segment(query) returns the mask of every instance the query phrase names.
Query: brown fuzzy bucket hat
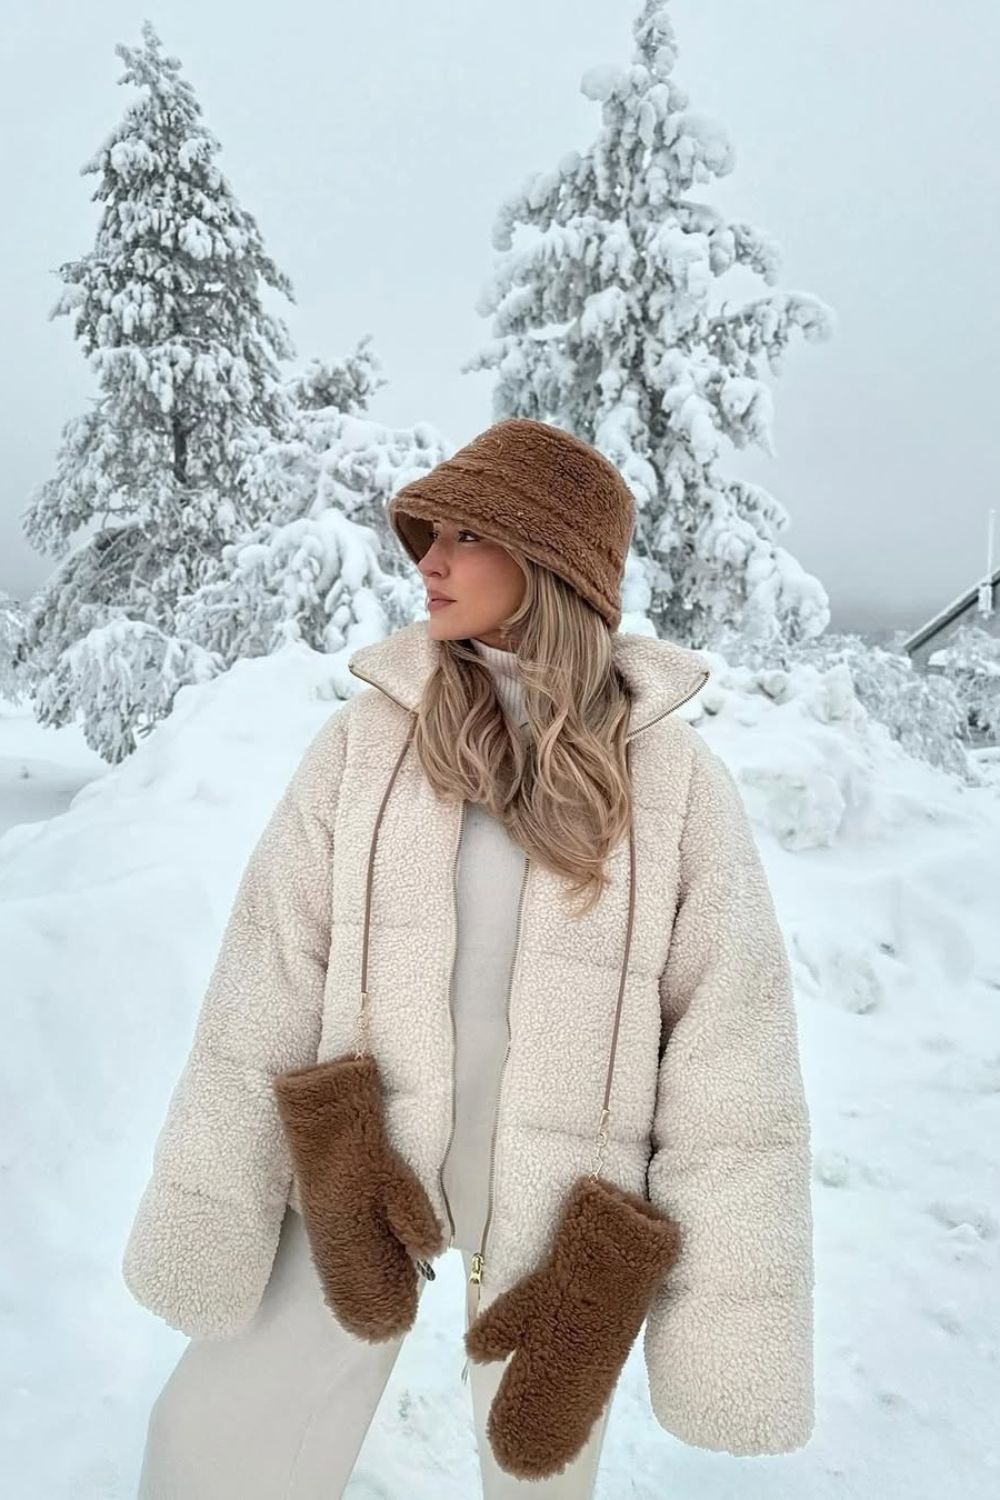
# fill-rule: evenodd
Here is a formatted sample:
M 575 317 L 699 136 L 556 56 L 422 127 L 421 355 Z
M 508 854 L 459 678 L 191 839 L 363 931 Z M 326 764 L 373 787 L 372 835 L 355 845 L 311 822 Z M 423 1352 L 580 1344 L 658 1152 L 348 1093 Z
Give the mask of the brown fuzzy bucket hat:
M 402 487 L 388 502 L 388 521 L 411 559 L 417 563 L 431 544 L 431 521 L 467 523 L 496 541 L 513 545 L 571 584 L 605 619 L 610 630 L 617 630 L 621 617 L 620 586 L 635 522 L 633 495 L 617 469 L 596 449 L 566 430 L 529 418 L 509 418 L 493 425 L 427 473 Z

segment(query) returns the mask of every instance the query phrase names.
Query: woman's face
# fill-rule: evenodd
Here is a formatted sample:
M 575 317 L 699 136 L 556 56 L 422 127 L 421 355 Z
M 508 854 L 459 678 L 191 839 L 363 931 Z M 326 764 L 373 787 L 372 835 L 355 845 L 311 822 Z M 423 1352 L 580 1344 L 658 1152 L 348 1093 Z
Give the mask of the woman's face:
M 428 633 L 435 639 L 457 639 L 474 637 L 488 645 L 509 649 L 511 643 L 500 638 L 498 624 L 515 610 L 522 600 L 526 583 L 520 567 L 502 545 L 456 523 L 433 521 L 432 542 L 418 564 L 428 595 Z M 450 601 L 434 607 L 432 600 L 436 594 Z

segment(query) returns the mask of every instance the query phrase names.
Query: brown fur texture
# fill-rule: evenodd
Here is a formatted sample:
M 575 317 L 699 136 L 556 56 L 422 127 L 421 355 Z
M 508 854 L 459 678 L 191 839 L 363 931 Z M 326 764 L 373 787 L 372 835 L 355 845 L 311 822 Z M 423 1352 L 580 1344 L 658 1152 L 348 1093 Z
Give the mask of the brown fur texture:
M 326 1302 L 343 1326 L 356 1336 L 374 1344 L 400 1335 L 414 1324 L 418 1302 L 416 1258 L 438 1255 L 444 1248 L 444 1231 L 417 1176 L 387 1139 L 384 1128 L 380 1080 L 373 1057 L 351 1054 L 277 1075 L 273 1083 L 278 1109 L 298 1180 L 304 1223 Z
M 581 1177 L 569 1190 L 552 1243 L 542 1264 L 487 1305 L 465 1332 L 465 1347 L 471 1360 L 481 1363 L 513 1356 L 495 1392 L 488 1417 L 487 1435 L 499 1466 L 518 1478 L 537 1479 L 558 1473 L 581 1451 L 594 1424 L 609 1401 L 632 1344 L 638 1334 L 659 1281 L 675 1262 L 680 1246 L 680 1227 L 644 1198 L 603 1178 Z
M 418 562 L 431 543 L 430 521 L 441 520 L 468 525 L 497 541 L 516 545 L 528 556 L 569 582 L 604 618 L 613 632 L 621 621 L 620 588 L 635 518 L 633 495 L 620 473 L 603 454 L 574 434 L 554 425 L 526 418 L 510 418 L 494 424 L 433 469 L 402 487 L 389 502 L 387 518 L 412 561 Z

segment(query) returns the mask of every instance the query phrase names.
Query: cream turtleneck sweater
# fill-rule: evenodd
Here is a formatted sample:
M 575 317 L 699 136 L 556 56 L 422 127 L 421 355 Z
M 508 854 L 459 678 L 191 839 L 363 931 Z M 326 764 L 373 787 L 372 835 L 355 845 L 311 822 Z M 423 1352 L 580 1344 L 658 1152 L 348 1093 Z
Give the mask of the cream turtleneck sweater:
M 507 1005 L 515 938 L 517 909 L 525 863 L 525 853 L 511 841 L 503 825 L 479 804 L 466 802 L 456 879 L 457 935 L 450 1001 L 455 1035 L 454 1131 L 441 1175 L 455 1225 L 454 1247 L 472 1252 L 479 1250 L 488 1209 L 491 1143 L 501 1070 L 508 1040 Z M 523 724 L 522 694 L 515 655 L 472 639 L 472 645 L 492 673 L 498 697 L 513 723 Z
M 517 658 L 514 652 L 492 647 L 472 637 L 471 644 L 492 674 L 496 693 L 504 709 L 517 725 L 526 723 L 523 708 L 523 692 Z

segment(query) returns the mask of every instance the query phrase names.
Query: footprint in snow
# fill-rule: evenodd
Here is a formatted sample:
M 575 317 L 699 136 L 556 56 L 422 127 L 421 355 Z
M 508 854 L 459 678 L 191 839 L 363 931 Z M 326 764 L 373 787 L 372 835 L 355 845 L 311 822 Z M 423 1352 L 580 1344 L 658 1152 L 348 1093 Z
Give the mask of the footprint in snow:
M 999 1225 L 996 1217 L 987 1206 L 974 1200 L 939 1199 L 929 1203 L 927 1210 L 931 1217 L 951 1231 L 964 1227 L 971 1230 L 981 1240 L 991 1240 L 997 1237 Z

